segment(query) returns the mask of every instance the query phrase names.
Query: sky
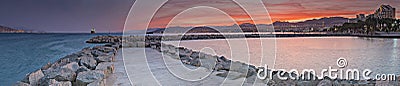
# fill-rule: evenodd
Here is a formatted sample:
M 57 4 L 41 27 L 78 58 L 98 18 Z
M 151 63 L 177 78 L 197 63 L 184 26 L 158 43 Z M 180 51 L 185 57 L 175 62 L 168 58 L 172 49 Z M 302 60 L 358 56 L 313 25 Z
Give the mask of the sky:
M 0 25 L 20 29 L 51 32 L 65 32 L 69 33 L 80 32 L 89 32 L 93 26 L 97 31 L 102 32 L 109 32 L 122 31 L 123 26 L 128 12 L 131 6 L 135 2 L 132 0 L 1 0 L 0 7 Z
M 232 25 L 231 19 L 236 23 L 253 23 L 255 22 L 267 24 L 276 21 L 287 21 L 294 22 L 317 18 L 338 16 L 343 17 L 354 18 L 356 14 L 368 14 L 372 13 L 382 4 L 388 4 L 396 8 L 396 17 L 400 19 L 400 0 L 262 0 L 261 4 L 265 6 L 268 12 L 266 15 L 264 7 L 257 5 L 251 5 L 259 3 L 255 0 L 236 0 L 239 1 L 249 1 L 245 3 L 240 3 L 230 0 L 170 0 L 161 5 L 157 10 L 148 26 L 151 28 L 156 28 L 170 26 L 188 26 L 211 25 Z M 20 29 L 51 32 L 89 32 L 93 26 L 99 32 L 119 32 L 123 30 L 125 21 L 128 16 L 137 15 L 134 20 L 142 20 L 139 16 L 151 15 L 153 14 L 144 14 L 152 4 L 146 5 L 142 5 L 131 15 L 129 13 L 131 6 L 136 2 L 133 0 L 2 0 L 0 4 L 0 25 Z M 128 23 L 130 27 L 136 30 L 134 26 L 147 25 L 149 22 L 140 22 Z M 247 15 L 246 11 L 252 11 L 252 19 Z M 242 6 L 247 4 L 248 7 L 244 10 Z M 267 14 L 268 19 L 265 18 Z M 145 1 L 151 1 L 149 0 L 142 0 Z M 143 28 L 138 28 L 139 30 Z

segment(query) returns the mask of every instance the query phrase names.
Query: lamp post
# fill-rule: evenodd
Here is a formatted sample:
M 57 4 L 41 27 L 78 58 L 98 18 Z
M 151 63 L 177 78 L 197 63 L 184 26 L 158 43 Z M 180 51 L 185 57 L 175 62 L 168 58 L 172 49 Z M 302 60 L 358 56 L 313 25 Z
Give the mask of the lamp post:
M 367 25 L 364 25 L 364 34 L 367 33 L 368 29 Z
M 392 22 L 392 25 L 390 29 L 392 31 L 394 31 L 395 26 L 396 22 L 395 20 L 393 24 Z

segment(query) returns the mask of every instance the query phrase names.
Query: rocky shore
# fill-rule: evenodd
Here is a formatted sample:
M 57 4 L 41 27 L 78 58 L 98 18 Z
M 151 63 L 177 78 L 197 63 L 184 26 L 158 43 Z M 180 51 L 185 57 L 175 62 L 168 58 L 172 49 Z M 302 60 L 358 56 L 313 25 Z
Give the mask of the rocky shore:
M 122 40 L 122 36 L 97 36 L 95 37 L 94 37 L 86 41 L 86 43 L 120 43 Z
M 108 43 L 108 44 L 85 48 L 80 51 L 64 57 L 53 63 L 49 63 L 45 65 L 40 69 L 26 75 L 26 76 L 23 80 L 19 81 L 14 85 L 18 86 L 106 86 L 114 84 L 109 80 L 110 75 L 114 73 L 114 66 L 113 62 L 115 61 L 115 57 L 118 51 L 121 47 L 120 39 L 116 36 L 98 36 L 88 40 L 88 43 Z
M 197 51 L 182 47 L 178 47 L 173 45 L 156 42 L 152 42 L 148 44 L 150 44 L 150 48 L 154 49 L 168 56 L 181 61 L 184 64 L 190 65 L 198 67 L 204 67 L 208 69 L 212 69 L 216 72 L 222 72 L 217 74 L 217 76 L 224 77 L 230 77 L 234 79 L 242 77 L 246 78 L 246 83 L 256 84 L 253 82 L 260 82 L 268 85 L 279 86 L 288 86 L 288 85 L 292 86 L 296 85 L 303 86 L 334 86 L 351 85 L 372 86 L 376 86 L 376 81 L 372 80 L 362 80 L 358 81 L 354 80 L 349 80 L 331 79 L 327 77 L 320 79 L 316 76 L 310 74 L 311 78 L 315 77 L 315 80 L 304 80 L 294 79 L 282 80 L 278 79 L 278 75 L 282 75 L 289 78 L 289 73 L 281 71 L 272 71 L 272 75 L 273 79 L 261 79 L 257 78 L 257 71 L 264 68 L 262 67 L 258 67 L 237 61 L 233 61 L 228 59 L 223 56 L 218 56 L 212 55 Z M 303 75 L 296 75 L 292 72 L 291 76 L 305 76 Z M 264 75 L 264 72 L 260 73 Z M 229 74 L 227 73 L 231 73 L 231 76 Z

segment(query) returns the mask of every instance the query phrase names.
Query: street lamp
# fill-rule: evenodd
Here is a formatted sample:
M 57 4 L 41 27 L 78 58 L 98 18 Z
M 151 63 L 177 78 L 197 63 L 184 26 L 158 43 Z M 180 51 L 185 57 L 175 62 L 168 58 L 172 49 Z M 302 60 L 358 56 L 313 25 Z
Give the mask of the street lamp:
M 364 25 L 364 30 L 365 28 L 364 33 L 367 32 L 368 28 L 367 25 Z

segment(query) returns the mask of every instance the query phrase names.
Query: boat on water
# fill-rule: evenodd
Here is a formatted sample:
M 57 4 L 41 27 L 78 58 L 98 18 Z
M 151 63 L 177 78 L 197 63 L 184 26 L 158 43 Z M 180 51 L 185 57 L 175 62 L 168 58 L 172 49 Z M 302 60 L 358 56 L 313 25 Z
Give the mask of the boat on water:
M 95 28 L 92 28 L 91 30 L 91 34 L 94 34 L 95 32 Z

